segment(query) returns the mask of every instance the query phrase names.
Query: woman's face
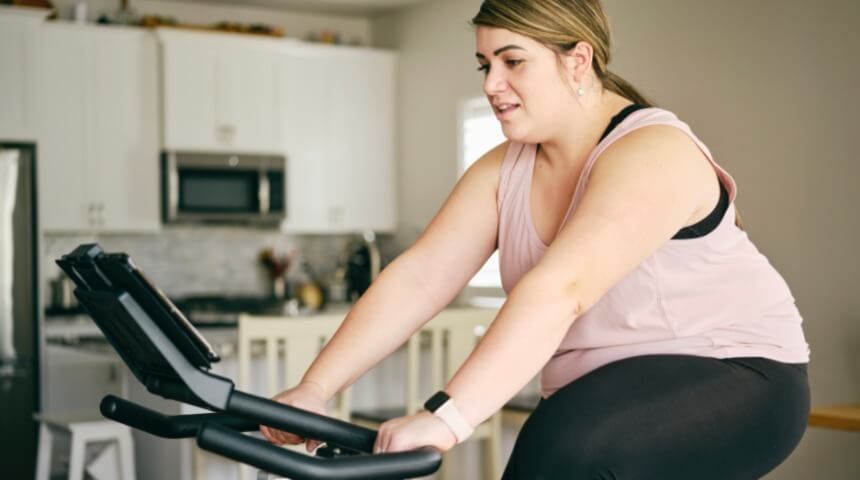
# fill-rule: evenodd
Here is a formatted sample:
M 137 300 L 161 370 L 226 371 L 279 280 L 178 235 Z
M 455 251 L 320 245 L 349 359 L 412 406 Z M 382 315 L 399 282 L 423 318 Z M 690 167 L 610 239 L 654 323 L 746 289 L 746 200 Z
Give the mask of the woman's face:
M 569 103 L 575 103 L 572 84 L 564 82 L 571 74 L 560 74 L 558 61 L 555 52 L 539 42 L 504 29 L 480 26 L 476 28 L 477 60 L 485 76 L 483 88 L 506 137 L 510 140 L 527 143 L 541 143 L 564 123 L 564 113 L 570 111 L 567 107 Z

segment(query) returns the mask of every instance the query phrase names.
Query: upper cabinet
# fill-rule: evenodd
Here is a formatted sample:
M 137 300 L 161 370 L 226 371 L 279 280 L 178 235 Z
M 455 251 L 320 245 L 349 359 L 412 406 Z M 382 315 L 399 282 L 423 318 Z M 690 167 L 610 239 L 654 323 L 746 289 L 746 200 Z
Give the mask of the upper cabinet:
M 279 81 L 277 68 L 280 42 L 265 39 L 247 38 L 232 35 L 179 31 L 163 29 L 157 32 L 161 42 L 163 73 L 163 147 L 168 150 L 212 151 L 254 153 L 276 153 L 280 151 L 281 113 L 278 109 Z
M 158 185 L 157 150 L 204 152 L 278 154 L 287 157 L 285 192 L 287 214 L 281 230 L 292 233 L 340 233 L 366 231 L 391 232 L 396 228 L 394 161 L 395 54 L 371 49 L 307 44 L 303 42 L 164 28 L 154 34 L 141 30 L 65 25 L 51 25 L 45 29 L 41 60 L 44 72 L 40 104 L 44 118 L 39 147 L 52 171 L 43 178 L 43 191 L 50 193 L 43 222 L 47 230 L 121 230 L 138 225 L 144 230 L 157 228 Z M 127 213 L 144 198 L 146 213 L 140 216 Z M 119 181 L 104 182 L 107 175 L 115 176 Z M 95 31 L 106 37 L 95 40 Z M 113 216 L 115 210 L 129 215 Z
M 284 231 L 298 233 L 331 233 L 356 232 L 370 229 L 380 232 L 392 232 L 396 226 L 394 163 L 395 54 L 377 50 L 307 45 L 294 45 L 287 49 L 280 63 L 281 92 L 280 109 L 284 112 L 282 138 L 288 164 L 287 195 L 287 218 L 283 225 Z
M 156 41 L 149 31 L 120 27 L 82 26 L 66 23 L 49 23 L 41 28 L 39 61 L 38 142 L 41 222 L 45 231 L 151 232 L 160 229 L 158 163 L 158 67 Z
M 341 233 L 368 230 L 391 232 L 396 227 L 394 161 L 394 113 L 396 57 L 394 53 L 370 49 L 309 44 L 297 41 L 265 39 L 235 35 L 160 29 L 158 35 L 161 45 L 163 72 L 163 147 L 168 150 L 284 154 L 287 160 L 286 193 L 287 217 L 281 228 L 289 233 Z
M 36 137 L 35 101 L 37 97 L 35 88 L 37 73 L 36 57 L 39 27 L 50 12 L 46 10 L 12 7 L 0 5 L 0 87 L 0 140 L 31 141 Z

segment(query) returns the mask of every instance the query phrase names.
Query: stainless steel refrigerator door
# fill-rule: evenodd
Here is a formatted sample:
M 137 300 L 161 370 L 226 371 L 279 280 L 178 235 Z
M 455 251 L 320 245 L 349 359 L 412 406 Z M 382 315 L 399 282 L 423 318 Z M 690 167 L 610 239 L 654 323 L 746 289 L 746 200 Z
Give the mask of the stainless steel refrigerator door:
M 0 403 L 3 411 L 0 417 L 0 448 L 3 457 L 2 478 L 33 478 L 35 465 L 37 434 L 33 416 L 38 410 L 38 350 L 36 343 L 38 324 L 37 297 L 38 289 L 36 259 L 37 244 L 35 194 L 35 177 L 32 147 L 10 148 L 0 145 Z
M 14 232 L 13 217 L 17 196 L 18 174 L 20 159 L 20 150 L 0 150 L 0 376 L 8 375 L 10 369 L 13 369 L 16 363 L 16 353 L 14 345 L 13 296 L 12 298 L 13 278 Z

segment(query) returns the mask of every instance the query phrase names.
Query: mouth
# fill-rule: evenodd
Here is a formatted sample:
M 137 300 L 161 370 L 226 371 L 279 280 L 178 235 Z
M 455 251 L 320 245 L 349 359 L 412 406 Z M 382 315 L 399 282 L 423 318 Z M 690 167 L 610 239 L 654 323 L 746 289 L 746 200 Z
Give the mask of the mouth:
M 521 105 L 514 103 L 499 103 L 493 105 L 495 112 L 500 116 L 504 116 L 508 115 L 519 108 Z

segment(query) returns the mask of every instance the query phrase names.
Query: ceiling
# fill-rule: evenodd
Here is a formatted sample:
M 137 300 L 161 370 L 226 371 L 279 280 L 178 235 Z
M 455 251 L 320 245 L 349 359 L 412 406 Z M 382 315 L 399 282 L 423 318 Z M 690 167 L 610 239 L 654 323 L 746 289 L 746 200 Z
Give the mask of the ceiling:
M 349 16 L 366 16 L 394 10 L 423 2 L 428 2 L 433 0 L 177 0 L 186 2 L 188 1 L 240 6 L 251 6 L 273 8 L 300 12 L 330 14 Z

